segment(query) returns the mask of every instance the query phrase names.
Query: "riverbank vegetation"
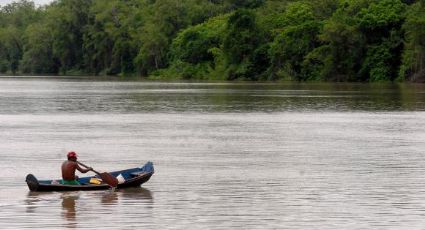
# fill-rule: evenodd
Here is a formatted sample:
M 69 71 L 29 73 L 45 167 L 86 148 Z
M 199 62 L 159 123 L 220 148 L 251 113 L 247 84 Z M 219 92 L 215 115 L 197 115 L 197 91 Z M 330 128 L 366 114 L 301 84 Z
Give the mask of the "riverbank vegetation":
M 0 7 L 0 74 L 63 75 L 108 75 L 135 76 L 166 79 L 245 80 L 352 81 L 370 82 L 381 81 L 425 81 L 425 0 L 131 0 L 57 0 L 48 5 L 37 7 L 32 1 L 23 0 Z

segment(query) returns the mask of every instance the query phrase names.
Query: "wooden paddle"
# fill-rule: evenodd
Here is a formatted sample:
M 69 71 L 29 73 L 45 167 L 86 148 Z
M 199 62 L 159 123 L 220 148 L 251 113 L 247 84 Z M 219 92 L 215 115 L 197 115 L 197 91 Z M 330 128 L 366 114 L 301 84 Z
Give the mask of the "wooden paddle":
M 100 173 L 97 171 L 93 169 L 90 170 L 92 171 L 98 175 L 99 175 L 102 180 L 103 181 L 112 187 L 117 187 L 118 183 L 118 179 L 109 173 L 106 172 Z M 77 162 L 77 163 L 86 168 L 91 168 L 78 161 Z

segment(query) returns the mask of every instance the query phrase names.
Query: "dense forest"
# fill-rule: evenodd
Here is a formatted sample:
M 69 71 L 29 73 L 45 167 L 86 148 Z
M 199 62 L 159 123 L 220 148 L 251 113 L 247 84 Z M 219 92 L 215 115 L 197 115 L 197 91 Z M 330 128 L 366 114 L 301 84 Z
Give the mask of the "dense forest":
M 22 0 L 0 7 L 0 74 L 51 75 L 103 75 L 140 76 L 155 79 L 261 80 L 338 81 L 372 82 L 379 81 L 425 81 L 425 0 L 130 0 L 57 0 L 48 5 L 37 7 L 32 1 Z

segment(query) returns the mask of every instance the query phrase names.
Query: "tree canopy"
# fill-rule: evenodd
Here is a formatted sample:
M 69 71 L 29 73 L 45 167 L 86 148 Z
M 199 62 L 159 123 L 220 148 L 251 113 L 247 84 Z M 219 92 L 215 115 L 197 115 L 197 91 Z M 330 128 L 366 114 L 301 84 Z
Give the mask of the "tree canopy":
M 371 82 L 382 81 L 425 81 L 425 0 L 183 0 L 57 0 L 48 5 L 37 7 L 31 0 L 20 0 L 0 7 L 0 74 L 103 75 L 138 76 L 150 78 L 183 79 L 248 80 L 345 81 Z

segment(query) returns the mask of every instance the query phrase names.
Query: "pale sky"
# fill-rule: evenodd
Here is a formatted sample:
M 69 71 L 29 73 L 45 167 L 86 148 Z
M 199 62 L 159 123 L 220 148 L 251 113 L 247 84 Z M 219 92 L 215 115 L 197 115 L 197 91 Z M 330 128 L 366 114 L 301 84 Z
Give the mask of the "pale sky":
M 53 1 L 54 0 L 33 0 L 33 1 L 36 5 L 40 5 L 47 4 Z M 18 1 L 19 0 L 0 0 L 0 5 L 3 6 L 10 3 Z

